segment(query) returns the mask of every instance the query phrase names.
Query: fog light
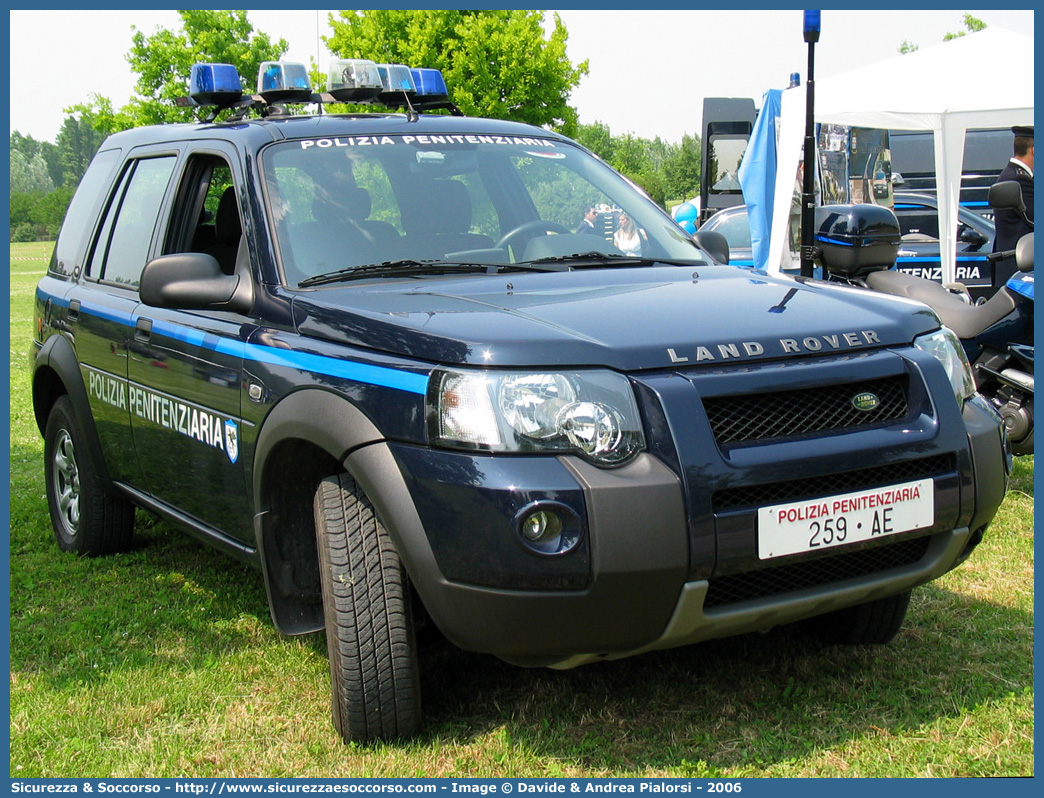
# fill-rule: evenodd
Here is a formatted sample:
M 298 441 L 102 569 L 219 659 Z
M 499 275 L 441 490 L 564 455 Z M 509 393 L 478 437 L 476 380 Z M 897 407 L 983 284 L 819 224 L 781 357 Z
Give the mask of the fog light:
M 579 519 L 571 509 L 564 505 L 554 502 L 536 502 L 525 507 L 515 516 L 515 527 L 523 544 L 528 549 L 542 555 L 556 555 L 563 554 L 575 548 L 580 541 L 582 529 Z
M 531 543 L 538 543 L 547 542 L 560 536 L 562 527 L 561 519 L 554 512 L 543 510 L 539 510 L 527 516 L 523 521 L 521 531 L 524 538 Z

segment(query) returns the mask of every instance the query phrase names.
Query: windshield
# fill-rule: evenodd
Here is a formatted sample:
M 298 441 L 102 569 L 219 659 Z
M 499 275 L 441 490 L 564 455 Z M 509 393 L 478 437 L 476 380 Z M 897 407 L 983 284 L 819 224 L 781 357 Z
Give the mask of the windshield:
M 310 278 L 388 262 L 431 261 L 476 264 L 522 264 L 577 255 L 604 255 L 607 262 L 624 257 L 689 262 L 706 262 L 699 249 L 678 225 L 620 175 L 578 147 L 554 139 L 480 135 L 423 135 L 419 134 L 315 139 L 278 143 L 265 150 L 263 157 L 266 196 L 286 284 L 296 286 Z

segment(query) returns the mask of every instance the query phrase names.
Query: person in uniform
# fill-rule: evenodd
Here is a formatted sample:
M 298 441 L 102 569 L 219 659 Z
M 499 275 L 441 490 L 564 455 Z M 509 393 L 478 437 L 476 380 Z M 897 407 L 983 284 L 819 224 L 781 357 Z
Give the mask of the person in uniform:
M 1022 214 L 1013 209 L 997 209 L 994 214 L 996 229 L 993 252 L 1013 250 L 1021 236 L 1033 231 L 1032 219 L 1034 219 L 1033 200 L 1034 130 L 1033 126 L 1017 126 L 1012 128 L 1014 136 L 1014 155 L 998 176 L 998 182 L 1014 180 L 1020 184 L 1026 211 Z M 995 285 L 1004 282 L 1017 271 L 1014 258 L 1007 258 L 996 263 Z

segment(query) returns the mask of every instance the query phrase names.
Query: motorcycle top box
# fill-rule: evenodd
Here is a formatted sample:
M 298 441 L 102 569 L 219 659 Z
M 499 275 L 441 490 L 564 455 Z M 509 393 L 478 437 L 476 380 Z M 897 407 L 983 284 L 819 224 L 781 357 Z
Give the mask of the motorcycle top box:
M 888 207 L 866 204 L 850 205 L 829 205 L 816 208 L 815 227 L 815 243 L 822 253 L 823 264 L 827 270 L 846 278 L 861 277 L 872 271 L 889 268 L 894 264 L 901 241 L 900 226 L 894 213 Z

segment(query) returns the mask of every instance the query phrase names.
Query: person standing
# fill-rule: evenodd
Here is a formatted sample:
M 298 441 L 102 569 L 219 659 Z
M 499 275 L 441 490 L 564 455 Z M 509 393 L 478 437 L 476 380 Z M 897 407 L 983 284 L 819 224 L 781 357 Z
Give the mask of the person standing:
M 638 228 L 631 217 L 622 210 L 619 215 L 619 226 L 614 235 L 613 244 L 627 256 L 641 256 L 644 242 L 648 239 L 644 230 Z
M 597 235 L 598 231 L 595 225 L 599 215 L 598 210 L 593 206 L 585 206 L 582 219 L 575 232 L 578 234 L 593 234 Z
M 993 252 L 1013 250 L 1022 236 L 1033 231 L 1034 207 L 1033 202 L 1034 126 L 1016 126 L 1011 129 L 1014 135 L 1014 155 L 999 175 L 998 182 L 1013 180 L 1021 184 L 1022 196 L 1026 209 L 1024 215 L 1013 209 L 997 209 L 994 215 L 996 230 Z M 996 263 L 995 284 L 1002 284 L 1017 271 L 1014 258 L 1007 258 Z

